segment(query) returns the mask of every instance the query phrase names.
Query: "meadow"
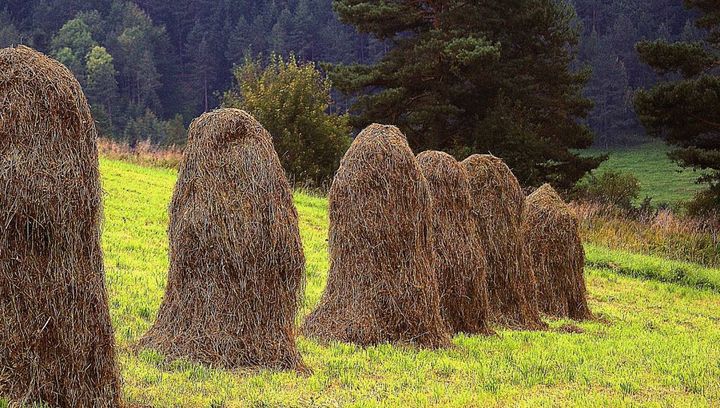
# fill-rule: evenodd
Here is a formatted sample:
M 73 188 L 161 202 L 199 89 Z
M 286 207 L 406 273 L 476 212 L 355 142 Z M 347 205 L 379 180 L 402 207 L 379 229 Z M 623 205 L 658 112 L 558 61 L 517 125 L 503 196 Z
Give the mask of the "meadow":
M 325 407 L 348 406 L 560 406 L 715 406 L 720 403 L 720 270 L 693 264 L 673 263 L 650 256 L 607 250 L 589 244 L 587 276 L 590 305 L 598 319 L 589 322 L 551 321 L 551 331 L 533 332 L 500 330 L 492 337 L 457 336 L 450 350 L 431 351 L 385 345 L 363 349 L 347 344 L 321 344 L 300 336 L 299 349 L 313 374 L 305 376 L 294 373 L 251 370 L 234 372 L 212 369 L 186 361 L 169 361 L 155 351 L 136 351 L 135 344 L 152 323 L 163 294 L 168 266 L 167 209 L 176 177 L 175 170 L 147 167 L 103 158 L 101 165 L 105 205 L 103 241 L 108 288 L 125 400 L 132 406 L 232 407 L 319 406 Z M 328 268 L 327 241 L 327 199 L 299 192 L 295 195 L 307 263 L 307 288 L 299 320 L 313 308 L 322 293 Z
M 610 170 L 634 175 L 638 178 L 641 188 L 639 200 L 650 197 L 654 205 L 665 204 L 676 205 L 691 198 L 704 187 L 695 183 L 702 173 L 689 169 L 681 168 L 666 155 L 671 151 L 670 147 L 659 141 L 652 141 L 638 146 L 609 149 L 590 149 L 583 152 L 594 155 L 603 154 L 609 154 L 609 159 L 603 163 L 595 172 L 600 173 Z

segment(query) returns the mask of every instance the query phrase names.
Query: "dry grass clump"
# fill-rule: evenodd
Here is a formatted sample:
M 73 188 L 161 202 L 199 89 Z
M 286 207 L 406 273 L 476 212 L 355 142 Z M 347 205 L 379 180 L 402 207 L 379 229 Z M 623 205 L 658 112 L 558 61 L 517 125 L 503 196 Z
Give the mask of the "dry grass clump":
M 589 242 L 609 248 L 654 255 L 660 255 L 671 259 L 695 263 L 713 267 L 720 266 L 720 217 L 705 216 L 701 217 L 693 217 L 679 214 L 670 209 L 661 209 L 650 211 L 629 211 L 607 204 L 584 201 L 569 203 L 571 208 L 579 219 L 581 236 L 585 242 Z
M 537 282 L 538 304 L 540 311 L 548 315 L 562 318 L 566 317 L 577 320 L 590 319 L 592 315 L 588 306 L 584 274 L 584 252 L 579 233 L 578 221 L 567 205 L 552 187 L 546 184 L 526 198 L 523 223 L 523 234 L 528 250 L 527 255 Z
M 87 102 L 79 84 L 67 68 L 37 52 L 26 47 L 0 49 L 0 395 L 18 405 L 41 403 L 53 406 L 107 407 L 120 405 L 120 381 L 115 362 L 114 341 L 104 280 L 103 257 L 100 243 L 101 199 L 96 141 L 97 135 Z
M 487 261 L 478 237 L 473 216 L 468 177 L 464 168 L 449 154 L 435 151 L 426 151 L 417 156 L 418 163 L 428 183 L 433 203 L 432 219 L 434 242 L 435 265 L 440 291 L 442 316 L 454 333 L 487 334 L 491 333 L 488 323 Z
M 134 147 L 130 147 L 127 143 L 123 143 L 101 137 L 98 141 L 98 149 L 101 157 L 116 160 L 147 166 L 177 169 L 182 159 L 183 153 L 182 149 L 176 146 L 161 147 L 154 145 L 148 140 L 138 142 Z
M 166 292 L 155 323 L 141 341 L 141 346 L 157 349 L 172 358 L 186 358 L 215 367 L 234 369 L 245 367 L 267 367 L 277 369 L 304 369 L 295 341 L 294 323 L 304 284 L 304 258 L 299 234 L 298 215 L 293 203 L 291 190 L 268 133 L 250 114 L 234 109 L 221 109 L 201 116 L 193 122 L 170 208 L 170 267 Z
M 330 228 L 329 245 L 331 265 L 326 289 L 318 307 L 305 321 L 303 328 L 305 334 L 319 339 L 349 342 L 364 346 L 388 342 L 410 343 L 429 348 L 447 346 L 450 342 L 448 328 L 441 318 L 437 277 L 433 267 L 432 232 L 432 205 L 428 185 L 404 136 L 396 127 L 373 124 L 359 134 L 342 160 L 329 193 Z
M 521 235 L 522 214 L 525 197 L 518 181 L 506 164 L 500 159 L 490 155 L 473 155 L 461 163 L 469 174 L 471 197 L 478 235 L 488 261 L 488 285 L 491 320 L 495 323 L 513 328 L 528 329 L 545 329 L 547 326 L 541 319 L 535 298 L 535 279 L 531 269 L 524 267 L 524 247 Z

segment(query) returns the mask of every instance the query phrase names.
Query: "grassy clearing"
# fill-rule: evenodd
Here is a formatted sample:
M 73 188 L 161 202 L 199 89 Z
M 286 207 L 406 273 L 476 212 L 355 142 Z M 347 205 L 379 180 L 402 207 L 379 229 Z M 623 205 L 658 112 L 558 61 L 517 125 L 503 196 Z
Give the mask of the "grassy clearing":
M 650 142 L 636 147 L 606 150 L 592 149 L 586 152 L 593 154 L 601 154 L 608 153 L 610 158 L 599 167 L 598 172 L 610 170 L 634 174 L 639 180 L 642 188 L 640 198 L 651 197 L 654 204 L 667 203 L 673 205 L 690 200 L 702 187 L 694 182 L 700 177 L 700 173 L 680 167 L 669 159 L 666 154 L 672 149 L 661 142 Z
M 619 250 L 613 250 L 591 244 L 585 244 L 587 265 L 594 268 L 608 269 L 620 274 L 639 278 L 671 283 L 720 292 L 720 269 L 706 267 L 692 263 L 671 260 Z
M 307 377 L 263 371 L 229 372 L 211 369 L 184 361 L 169 362 L 152 350 L 134 354 L 131 347 L 149 326 L 160 304 L 168 267 L 166 234 L 167 208 L 175 178 L 174 171 L 148 168 L 103 159 L 101 165 L 105 195 L 105 227 L 103 236 L 112 318 L 115 327 L 126 400 L 131 404 L 159 406 L 485 406 L 623 405 L 628 406 L 711 406 L 720 402 L 720 294 L 709 290 L 621 276 L 606 268 L 588 268 L 588 280 L 591 307 L 602 320 L 578 324 L 586 333 L 572 335 L 558 330 L 540 333 L 503 331 L 491 338 L 458 336 L 452 350 L 424 351 L 386 345 L 362 349 L 343 344 L 322 345 L 301 337 L 298 347 L 315 374 Z M 301 218 L 301 231 L 307 258 L 308 283 L 301 315 L 307 314 L 320 298 L 328 268 L 326 236 L 328 224 L 326 199 L 299 193 L 295 196 Z M 591 261 L 601 263 L 602 249 L 590 249 Z M 570 322 L 554 321 L 550 324 L 556 329 Z
M 585 334 L 564 333 L 561 328 L 567 321 L 551 321 L 552 332 L 501 332 L 490 338 L 456 336 L 453 350 L 423 351 L 387 345 L 363 349 L 343 344 L 322 345 L 301 337 L 298 347 L 315 374 L 309 376 L 263 371 L 225 372 L 182 361 L 170 362 L 151 350 L 135 354 L 131 348 L 149 326 L 159 306 L 166 280 L 167 262 L 167 208 L 175 178 L 174 171 L 146 168 L 122 162 L 101 160 L 106 216 L 103 239 L 113 322 L 115 328 L 126 401 L 133 405 L 150 406 L 495 406 L 515 405 L 520 406 L 716 406 L 720 401 L 720 279 L 719 270 L 587 245 L 590 304 L 600 320 L 578 324 Z M 301 315 L 307 314 L 319 299 L 328 270 L 327 249 L 327 200 L 298 192 L 296 196 L 307 260 L 308 283 Z

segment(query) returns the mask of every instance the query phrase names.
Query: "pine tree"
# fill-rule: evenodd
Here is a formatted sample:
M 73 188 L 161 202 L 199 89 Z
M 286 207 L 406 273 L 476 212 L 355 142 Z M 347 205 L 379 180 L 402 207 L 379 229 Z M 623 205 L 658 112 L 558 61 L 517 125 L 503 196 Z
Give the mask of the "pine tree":
M 708 189 L 697 198 L 703 205 L 694 208 L 706 210 L 720 210 L 720 77 L 716 69 L 720 62 L 720 2 L 705 0 L 685 0 L 687 6 L 701 12 L 703 16 L 697 21 L 698 27 L 709 31 L 705 42 L 688 42 L 646 41 L 637 44 L 637 49 L 642 59 L 659 73 L 676 77 L 678 73 L 683 78 L 673 81 L 662 82 L 651 89 L 639 92 L 635 100 L 636 108 L 642 122 L 650 135 L 663 138 L 669 143 L 678 147 L 670 156 L 684 166 L 708 171 L 699 181 L 707 183 Z
M 570 7 L 554 0 L 514 0 L 506 2 L 449 0 L 440 2 L 407 0 L 390 2 L 351 0 L 335 0 L 335 8 L 343 21 L 393 46 L 377 65 L 331 66 L 331 79 L 343 93 L 359 96 L 353 107 L 353 125 L 358 128 L 373 122 L 396 124 L 405 132 L 413 149 L 446 149 L 462 156 L 475 152 L 491 152 L 505 159 L 525 184 L 538 184 L 549 181 L 561 188 L 569 188 L 588 171 L 599 164 L 600 159 L 577 156 L 569 149 L 589 147 L 593 135 L 578 121 L 587 115 L 591 105 L 580 93 L 588 76 L 586 72 L 574 73 L 569 68 L 575 56 L 569 50 L 577 45 L 578 33 L 571 27 L 574 16 Z

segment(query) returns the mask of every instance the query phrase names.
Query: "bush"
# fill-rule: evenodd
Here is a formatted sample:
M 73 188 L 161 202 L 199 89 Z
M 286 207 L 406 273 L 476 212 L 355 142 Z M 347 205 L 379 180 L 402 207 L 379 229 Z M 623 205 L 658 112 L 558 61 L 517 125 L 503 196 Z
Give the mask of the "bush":
M 699 192 L 691 201 L 686 204 L 686 208 L 689 215 L 694 216 L 715 216 L 720 215 L 720 186 L 715 186 L 710 189 Z
M 260 61 L 247 60 L 243 66 L 236 68 L 235 72 L 236 86 L 224 95 L 223 106 L 239 108 L 252 114 L 272 135 L 275 148 L 289 177 L 297 181 L 318 185 L 330 180 L 338 167 L 341 158 L 351 143 L 350 130 L 347 116 L 328 113 L 332 104 L 330 82 L 318 71 L 313 63 L 298 63 L 294 57 L 284 60 L 280 57 L 272 56 L 266 68 L 262 69 Z
M 140 142 L 147 141 L 156 146 L 168 147 L 177 146 L 184 146 L 187 140 L 187 131 L 184 126 L 183 120 L 181 116 L 177 115 L 172 119 L 168 121 L 163 121 L 156 116 L 155 113 L 148 109 L 144 114 L 129 121 L 124 133 L 124 139 L 133 150 Z
M 609 204 L 624 209 L 629 210 L 633 208 L 633 202 L 638 199 L 641 187 L 639 181 L 634 175 L 611 171 L 607 171 L 599 175 L 593 175 L 579 183 L 576 189 L 576 198 L 580 199 L 605 204 Z

